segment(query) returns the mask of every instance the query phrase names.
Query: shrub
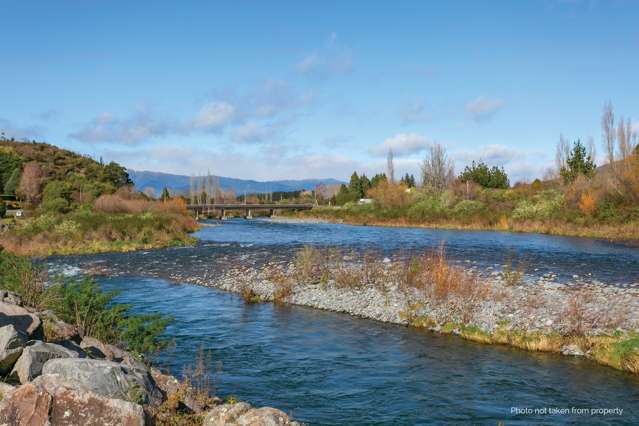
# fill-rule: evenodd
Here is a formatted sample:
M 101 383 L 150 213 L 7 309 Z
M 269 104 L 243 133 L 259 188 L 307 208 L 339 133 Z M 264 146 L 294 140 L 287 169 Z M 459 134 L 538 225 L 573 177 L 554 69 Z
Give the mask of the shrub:
M 0 288 L 15 292 L 20 295 L 24 303 L 30 306 L 39 308 L 41 306 L 44 289 L 45 276 L 43 272 L 33 267 L 31 261 L 27 258 L 14 255 L 3 250 L 0 245 Z
M 167 346 L 169 342 L 162 336 L 168 324 L 172 321 L 172 317 L 165 317 L 156 314 L 148 315 L 131 315 L 129 305 L 114 303 L 113 298 L 117 296 L 118 292 L 103 292 L 96 282 L 89 278 L 80 280 L 59 283 L 47 289 L 46 296 L 46 306 L 51 309 L 63 320 L 76 326 L 82 336 L 90 336 L 106 342 L 122 346 L 127 350 L 141 354 L 152 354 Z
M 593 214 L 597 207 L 597 205 L 594 196 L 589 192 L 585 192 L 581 194 L 580 200 L 578 204 L 580 210 L 585 214 L 589 216 Z
M 435 220 L 445 218 L 447 214 L 447 210 L 440 197 L 430 197 L 418 202 L 408 209 L 408 217 L 413 220 L 418 221 L 422 221 Z
M 532 200 L 525 199 L 520 201 L 517 205 L 512 214 L 512 218 L 519 220 L 544 220 L 549 219 L 560 211 L 564 204 L 564 197 L 560 192 L 553 190 L 548 190 L 540 192 L 533 197 Z
M 382 208 L 400 208 L 408 206 L 411 202 L 412 197 L 411 193 L 407 192 L 407 187 L 402 184 L 396 184 L 386 181 L 382 181 L 373 188 L 368 191 L 368 195 L 376 201 Z
M 465 219 L 474 218 L 479 216 L 485 213 L 486 209 L 485 204 L 479 201 L 471 200 L 462 200 L 454 207 L 453 212 L 456 218 L 461 219 Z

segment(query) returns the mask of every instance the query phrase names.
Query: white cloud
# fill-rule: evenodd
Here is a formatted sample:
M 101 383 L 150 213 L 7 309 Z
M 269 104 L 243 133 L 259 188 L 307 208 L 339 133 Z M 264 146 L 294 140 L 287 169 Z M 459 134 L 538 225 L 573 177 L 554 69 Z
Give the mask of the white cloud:
M 637 121 L 632 124 L 632 131 L 638 133 L 639 133 L 639 121 Z
M 429 122 L 432 119 L 426 111 L 425 103 L 423 99 L 419 99 L 407 103 L 400 108 L 400 116 L 404 124 L 419 123 Z
M 83 127 L 77 131 L 70 134 L 71 138 L 88 143 L 103 143 L 110 142 L 126 144 L 136 144 L 153 137 L 165 136 L 165 135 L 176 131 L 175 126 L 164 120 L 160 120 L 148 111 L 143 111 L 135 113 L 129 117 L 118 117 L 109 112 L 105 112 L 97 116 Z
M 489 164 L 502 165 L 525 154 L 522 152 L 508 147 L 504 145 L 496 144 L 487 144 L 473 150 L 460 150 L 454 153 L 453 157 L 457 160 L 469 162 L 476 161 L 483 161 Z
M 546 170 L 553 165 L 553 159 L 548 157 L 546 153 L 542 152 L 536 152 L 518 149 L 499 144 L 486 144 L 473 149 L 463 149 L 454 151 L 451 156 L 455 164 L 455 169 L 460 172 L 467 165 L 473 161 L 477 162 L 481 161 L 491 166 L 503 167 L 509 176 L 512 184 L 518 181 L 529 181 L 535 178 L 541 178 Z
M 237 143 L 257 143 L 266 141 L 275 137 L 278 133 L 278 129 L 276 125 L 252 122 L 248 122 L 234 129 L 231 136 L 233 141 Z
M 12 122 L 6 119 L 0 117 L 0 134 L 4 134 L 4 136 L 8 138 L 12 138 L 20 140 L 25 139 L 32 139 L 41 137 L 43 133 L 42 127 L 37 125 L 25 126 L 17 126 Z
M 472 101 L 471 101 L 466 104 L 466 111 L 474 121 L 478 122 L 485 121 L 493 117 L 504 105 L 504 100 L 489 98 L 482 96 Z
M 429 144 L 425 137 L 415 133 L 399 133 L 384 140 L 383 143 L 368 150 L 371 154 L 380 156 L 385 155 L 392 149 L 394 156 L 400 157 L 418 153 L 426 149 L 429 145 Z
M 235 106 L 223 101 L 213 101 L 202 106 L 192 123 L 194 128 L 205 131 L 219 131 L 232 120 L 236 111 Z
M 303 74 L 314 75 L 324 78 L 330 75 L 345 74 L 350 73 L 353 69 L 353 60 L 351 51 L 347 46 L 339 44 L 337 33 L 334 32 L 330 34 L 328 42 L 323 48 L 306 53 L 295 65 L 296 70 Z

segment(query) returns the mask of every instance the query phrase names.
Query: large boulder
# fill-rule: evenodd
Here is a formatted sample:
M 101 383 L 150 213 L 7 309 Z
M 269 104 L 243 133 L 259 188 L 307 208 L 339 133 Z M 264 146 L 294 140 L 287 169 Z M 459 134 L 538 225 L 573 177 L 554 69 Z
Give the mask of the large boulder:
M 106 359 L 110 361 L 121 362 L 125 358 L 126 352 L 115 346 L 100 341 L 91 337 L 84 337 L 79 346 L 93 358 L 97 358 Z
M 248 404 L 243 402 L 233 403 L 228 403 L 217 406 L 208 412 L 203 422 L 203 426 L 268 426 L 296 426 L 300 424 L 291 420 L 284 412 L 270 407 L 254 408 Z
M 151 368 L 150 372 L 156 385 L 164 394 L 166 399 L 177 400 L 183 410 L 194 413 L 201 413 L 211 406 L 223 402 L 220 398 L 208 395 L 203 395 L 187 383 L 181 382 L 172 375 L 165 374 L 155 368 Z
M 24 308 L 17 305 L 4 302 L 0 302 L 0 327 L 11 324 L 18 330 L 26 334 L 31 338 L 40 339 L 42 338 L 42 325 L 40 320 L 37 315 L 35 315 Z
M 12 367 L 20 356 L 27 341 L 27 338 L 25 334 L 19 331 L 11 324 L 0 327 L 0 374 L 3 375 L 11 371 Z
M 48 426 L 52 425 L 61 426 L 81 425 L 94 426 L 142 426 L 145 422 L 144 412 L 140 405 L 117 399 L 112 399 L 86 391 L 70 388 L 61 383 L 55 375 L 40 376 L 32 382 L 21 386 L 9 393 L 0 403 L 0 424 L 4 425 L 29 426 Z
M 12 291 L 4 290 L 0 290 L 0 301 L 5 302 L 11 304 L 18 305 L 22 306 L 22 299 L 20 295 Z
M 54 342 L 66 341 L 71 340 L 78 343 L 82 340 L 76 327 L 61 320 L 50 310 L 44 310 L 46 311 L 38 312 L 37 314 L 43 323 L 43 332 L 47 341 Z
M 47 361 L 59 358 L 77 358 L 78 354 L 60 345 L 36 341 L 24 348 L 10 375 L 10 380 L 18 381 L 23 384 L 29 382 L 42 373 L 43 367 Z
M 111 361 L 90 359 L 67 358 L 65 359 L 56 359 L 48 361 L 43 368 L 43 375 L 53 374 L 58 376 L 60 381 L 70 388 L 93 392 L 104 397 L 120 399 L 138 403 L 162 403 L 162 393 L 157 387 L 148 371 L 133 370 L 123 365 Z

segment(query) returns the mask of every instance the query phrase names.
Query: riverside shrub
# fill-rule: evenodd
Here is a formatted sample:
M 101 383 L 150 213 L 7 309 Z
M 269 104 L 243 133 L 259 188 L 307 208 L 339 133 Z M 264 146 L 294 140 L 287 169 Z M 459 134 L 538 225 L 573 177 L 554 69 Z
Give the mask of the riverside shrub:
M 535 195 L 532 199 L 525 199 L 520 201 L 515 208 L 512 214 L 512 217 L 517 220 L 546 220 L 551 218 L 561 211 L 564 205 L 564 197 L 562 193 L 554 190 L 547 190 Z

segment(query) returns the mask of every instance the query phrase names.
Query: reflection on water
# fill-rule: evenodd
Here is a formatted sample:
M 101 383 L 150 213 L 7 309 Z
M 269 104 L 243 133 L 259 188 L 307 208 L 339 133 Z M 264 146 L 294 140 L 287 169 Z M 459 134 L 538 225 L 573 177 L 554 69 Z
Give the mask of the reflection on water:
M 119 301 L 133 304 L 138 312 L 155 312 L 174 315 L 177 321 L 168 329 L 176 344 L 175 349 L 159 357 L 177 375 L 193 360 L 199 345 L 212 352 L 214 363 L 221 361 L 221 371 L 217 379 L 219 394 L 232 394 L 258 405 L 271 405 L 291 413 L 300 420 L 314 424 L 496 424 L 500 419 L 509 424 L 530 424 L 544 421 L 562 424 L 607 424 L 611 419 L 570 417 L 512 417 L 510 407 L 619 407 L 624 409 L 623 417 L 614 419 L 615 424 L 639 424 L 639 381 L 636 377 L 582 360 L 547 354 L 525 352 L 505 347 L 476 344 L 461 339 L 302 307 L 283 307 L 270 304 L 246 305 L 235 295 L 197 286 L 173 284 L 163 280 L 119 277 L 100 281 L 104 288 L 122 290 Z

